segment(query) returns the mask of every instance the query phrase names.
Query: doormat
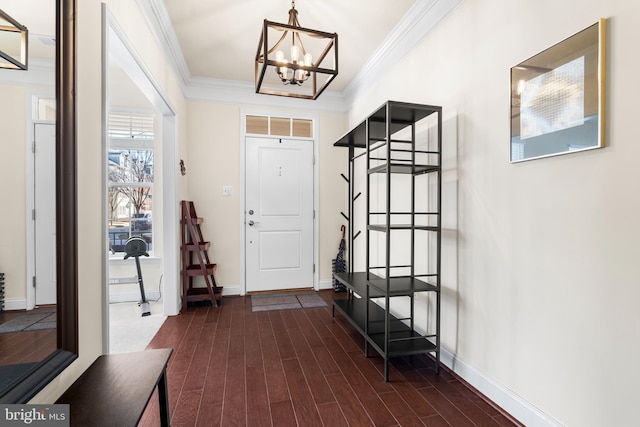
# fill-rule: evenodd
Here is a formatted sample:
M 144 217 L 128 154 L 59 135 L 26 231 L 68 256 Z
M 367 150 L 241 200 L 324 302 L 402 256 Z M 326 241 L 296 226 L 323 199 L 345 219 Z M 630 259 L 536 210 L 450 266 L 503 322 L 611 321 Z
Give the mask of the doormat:
M 56 328 L 56 315 L 55 308 L 45 309 L 37 309 L 30 311 L 28 311 L 4 323 L 0 324 L 0 334 L 14 332 L 40 330 Z
M 323 299 L 319 295 L 314 292 L 305 292 L 307 293 L 289 294 L 283 293 L 259 295 L 252 295 L 251 298 L 252 312 L 306 308 L 323 307 L 327 305 Z

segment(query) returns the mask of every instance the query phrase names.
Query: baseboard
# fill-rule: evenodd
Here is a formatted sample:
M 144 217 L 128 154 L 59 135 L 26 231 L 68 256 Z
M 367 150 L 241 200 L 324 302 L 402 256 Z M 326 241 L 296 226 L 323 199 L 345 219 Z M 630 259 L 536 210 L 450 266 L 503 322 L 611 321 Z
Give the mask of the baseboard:
M 321 290 L 329 289 L 333 289 L 333 280 L 320 280 L 318 283 L 318 289 Z
M 507 412 L 517 420 L 528 427 L 561 427 L 563 424 L 544 413 L 534 406 L 507 388 L 473 366 L 464 362 L 443 347 L 441 350 L 441 362 L 459 376 L 470 385 Z
M 441 362 L 463 380 L 481 393 L 521 423 L 529 427 L 560 427 L 564 425 L 549 416 L 480 370 L 460 359 L 445 348 L 441 348 Z M 397 317 L 406 317 L 404 312 L 408 309 L 408 301 L 400 301 L 400 305 L 390 312 Z M 384 308 L 384 299 L 378 299 L 377 303 Z M 426 332 L 416 327 L 416 331 L 422 334 L 426 334 Z
M 26 299 L 22 298 L 10 298 L 4 300 L 4 310 L 6 311 L 17 310 L 26 310 L 27 305 L 26 303 Z
M 109 303 L 135 302 L 139 302 L 141 300 L 139 292 L 113 292 L 109 294 Z M 161 296 L 159 290 L 145 290 L 145 296 L 148 301 L 154 301 L 160 299 Z

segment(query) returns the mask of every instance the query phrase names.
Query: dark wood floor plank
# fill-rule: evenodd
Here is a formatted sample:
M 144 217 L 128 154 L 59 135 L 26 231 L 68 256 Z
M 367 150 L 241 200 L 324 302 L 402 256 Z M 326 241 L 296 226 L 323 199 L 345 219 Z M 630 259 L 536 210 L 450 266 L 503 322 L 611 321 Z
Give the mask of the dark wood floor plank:
M 465 397 L 456 386 L 457 382 L 446 383 L 438 384 L 437 389 L 443 395 L 452 403 L 474 423 L 479 426 L 491 426 L 495 427 L 499 426 L 496 420 L 485 412 L 474 402 Z
M 246 410 L 247 406 L 246 393 L 246 376 L 244 364 L 244 358 L 232 358 L 228 359 L 224 393 L 222 421 L 222 426 L 240 426 L 247 425 Z
M 304 422 L 304 426 L 322 426 L 322 422 L 310 390 L 310 387 L 304 375 L 297 359 L 288 359 L 282 361 L 287 382 L 290 392 L 294 410 L 298 422 Z
M 450 424 L 439 415 L 433 415 L 435 416 L 426 417 L 422 419 L 423 423 L 428 427 L 455 427 L 457 426 L 453 425 Z
M 273 425 L 275 427 L 293 427 L 302 426 L 305 424 L 298 424 L 293 408 L 291 401 L 281 401 L 277 402 L 271 402 L 271 409 Z
M 296 350 L 298 359 L 312 395 L 316 403 L 319 404 L 334 402 L 335 399 L 326 381 L 323 373 L 319 366 L 300 329 L 289 329 L 289 334 Z
M 217 427 L 221 425 L 222 415 L 222 403 L 216 403 L 206 404 L 202 403 L 200 409 L 198 413 L 196 425 L 198 427 Z
M 318 410 L 320 414 L 324 426 L 329 427 L 348 427 L 348 424 L 337 402 L 325 404 L 318 406 Z
M 252 426 L 261 427 L 271 426 L 271 412 L 268 397 L 263 366 L 247 366 L 246 371 L 247 393 L 247 419 Z
M 282 360 L 290 359 L 296 357 L 293 347 L 286 330 L 286 327 L 282 318 L 281 311 L 273 311 L 269 312 L 275 339 L 277 343 L 277 347 Z
M 378 395 L 358 369 L 353 370 L 343 371 L 343 375 L 346 379 L 354 391 L 360 401 L 365 408 L 369 416 L 376 426 L 392 426 L 398 423 L 383 403 Z
M 204 387 L 206 376 L 209 366 L 212 348 L 216 330 L 207 326 L 202 328 L 191 363 L 186 376 L 184 390 L 202 390 Z
M 258 318 L 251 313 L 245 317 L 245 335 L 244 339 L 245 353 L 245 365 L 248 367 L 263 367 L 263 357 L 260 343 L 260 339 L 258 322 Z
M 394 391 L 390 391 L 392 392 L 380 394 L 380 397 L 384 403 L 398 422 L 398 424 L 404 427 L 409 426 L 413 426 L 424 427 L 424 425 L 420 419 L 415 413 L 399 395 Z
M 367 412 L 359 400 L 351 387 L 342 374 L 328 375 L 327 380 L 346 419 L 350 426 L 372 426 L 374 425 Z
M 474 423 L 454 405 L 445 398 L 434 386 L 430 388 L 424 388 L 419 390 L 426 400 L 435 407 L 440 415 L 451 425 L 457 427 L 469 427 L 474 426 Z
M 425 399 L 423 395 L 408 382 L 404 381 L 394 381 L 392 384 L 395 391 L 419 417 L 426 417 L 438 414 L 435 408 Z
M 496 417 L 501 415 L 499 411 L 490 404 L 484 399 L 477 394 L 478 392 L 471 389 L 461 382 L 459 381 L 454 383 L 454 385 L 456 388 L 465 398 L 474 403 L 488 415 L 492 417 Z
M 188 391 L 183 391 L 180 396 L 174 412 L 171 415 L 171 426 L 176 427 L 191 427 L 195 425 L 200 405 L 200 401 L 202 396 L 202 390 L 190 390 Z
M 206 374 L 203 397 L 203 405 L 222 404 L 225 388 L 228 358 L 228 352 L 230 337 L 230 332 L 228 328 L 216 329 L 215 336 L 211 351 L 210 362 Z
M 309 347 L 314 348 L 319 347 L 323 347 L 324 345 L 321 338 L 316 331 L 316 330 L 310 322 L 306 314 L 307 310 L 294 310 L 294 316 L 300 328 L 304 335 Z
M 340 370 L 330 352 L 327 348 L 323 346 L 324 347 L 317 347 L 313 349 L 314 356 L 318 364 L 324 375 L 328 375 L 333 374 L 340 373 Z
M 262 351 L 265 372 L 265 376 L 270 403 L 271 402 L 289 401 L 290 397 L 277 345 L 271 324 L 271 323 L 259 323 L 260 337 L 260 343 Z
M 347 353 L 360 372 L 366 378 L 374 390 L 379 394 L 393 391 L 393 388 L 390 382 L 385 382 L 383 375 L 376 367 L 374 363 L 375 358 L 371 357 L 367 358 L 361 351 Z

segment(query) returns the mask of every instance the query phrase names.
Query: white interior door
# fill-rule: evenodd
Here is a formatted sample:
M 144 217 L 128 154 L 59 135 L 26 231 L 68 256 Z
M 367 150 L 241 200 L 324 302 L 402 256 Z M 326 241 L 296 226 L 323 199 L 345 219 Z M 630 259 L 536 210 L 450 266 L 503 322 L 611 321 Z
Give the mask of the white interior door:
M 35 301 L 36 305 L 56 304 L 56 232 L 55 199 L 56 192 L 55 185 L 55 124 L 34 124 L 34 139 L 35 143 L 34 160 L 34 198 L 35 222 L 34 226 L 35 240 Z
M 245 241 L 246 291 L 250 292 L 313 287 L 313 141 L 270 138 L 246 137 L 246 188 Z

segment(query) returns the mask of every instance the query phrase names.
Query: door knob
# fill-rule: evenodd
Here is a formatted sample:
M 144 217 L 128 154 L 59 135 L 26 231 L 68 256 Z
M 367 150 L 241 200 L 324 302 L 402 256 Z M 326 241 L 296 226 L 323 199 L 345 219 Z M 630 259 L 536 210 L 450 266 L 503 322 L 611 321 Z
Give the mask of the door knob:
M 248 224 L 250 225 L 248 226 L 252 226 L 254 225 L 259 223 L 257 222 L 252 221 L 254 220 L 249 220 Z

